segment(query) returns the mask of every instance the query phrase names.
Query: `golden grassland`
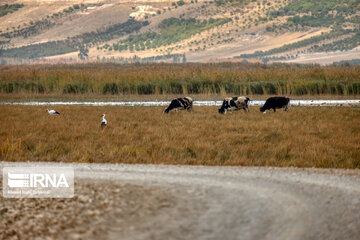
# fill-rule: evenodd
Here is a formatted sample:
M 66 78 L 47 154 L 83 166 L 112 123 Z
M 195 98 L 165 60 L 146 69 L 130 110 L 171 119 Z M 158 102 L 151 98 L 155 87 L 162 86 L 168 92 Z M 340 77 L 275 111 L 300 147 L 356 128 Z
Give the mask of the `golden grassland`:
M 223 115 L 217 114 L 217 107 L 195 107 L 192 113 L 183 111 L 163 114 L 163 107 L 119 107 L 57 106 L 56 110 L 60 112 L 61 116 L 52 116 L 47 114 L 44 107 L 22 106 L 0 106 L 0 161 L 42 161 L 65 162 L 180 164 L 201 165 L 279 166 L 334 168 L 360 168 L 360 107 L 291 107 L 289 112 L 280 111 L 261 114 L 258 107 L 251 107 L 248 114 L 239 111 L 232 114 Z M 105 112 L 109 125 L 104 130 L 100 128 L 101 116 Z

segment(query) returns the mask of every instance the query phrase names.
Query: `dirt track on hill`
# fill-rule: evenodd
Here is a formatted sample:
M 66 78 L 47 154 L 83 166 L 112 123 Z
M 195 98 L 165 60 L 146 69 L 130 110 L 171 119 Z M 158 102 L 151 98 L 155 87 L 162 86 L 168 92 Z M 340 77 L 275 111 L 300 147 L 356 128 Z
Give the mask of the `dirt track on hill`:
M 37 237 L 54 239 L 240 239 L 360 239 L 360 170 L 323 170 L 319 169 L 228 167 L 201 167 L 149 165 L 71 164 L 34 163 L 30 165 L 63 166 L 74 166 L 76 179 L 74 199 L 8 199 L 0 198 L 0 239 L 24 239 Z M 10 163 L 0 162 L 0 167 L 25 165 L 29 167 L 29 163 Z

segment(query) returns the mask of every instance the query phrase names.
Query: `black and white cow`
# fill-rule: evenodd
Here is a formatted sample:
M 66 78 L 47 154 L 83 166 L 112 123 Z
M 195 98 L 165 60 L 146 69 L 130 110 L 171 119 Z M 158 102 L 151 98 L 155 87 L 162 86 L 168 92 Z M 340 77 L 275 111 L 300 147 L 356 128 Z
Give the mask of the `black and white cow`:
M 242 109 L 246 112 L 249 112 L 248 105 L 248 104 L 250 100 L 248 97 L 240 96 L 238 97 L 229 97 L 224 99 L 223 102 L 223 103 L 220 109 L 218 109 L 219 113 L 223 114 L 227 112 L 228 111 L 232 112 L 232 110 L 238 110 Z
M 172 100 L 170 104 L 164 111 L 164 113 L 169 113 L 169 111 L 174 110 L 186 110 L 190 111 L 192 110 L 193 102 L 192 98 L 188 97 L 184 97 L 182 98 L 176 98 Z
M 264 113 L 265 115 L 266 111 L 266 110 L 273 109 L 275 113 L 276 112 L 276 108 L 284 108 L 284 111 L 288 111 L 288 105 L 290 101 L 290 99 L 285 97 L 271 97 L 267 99 L 264 105 L 265 106 L 260 107 L 260 111 Z

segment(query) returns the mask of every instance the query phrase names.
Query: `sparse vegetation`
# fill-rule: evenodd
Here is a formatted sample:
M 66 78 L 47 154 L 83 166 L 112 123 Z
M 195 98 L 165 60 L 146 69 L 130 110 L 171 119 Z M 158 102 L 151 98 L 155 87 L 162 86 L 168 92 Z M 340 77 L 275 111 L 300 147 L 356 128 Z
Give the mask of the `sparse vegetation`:
M 214 1 L 217 6 L 223 5 L 227 3 L 229 3 L 235 5 L 246 3 L 248 3 L 251 1 L 249 0 L 214 0 Z
M 266 62 L 270 60 L 295 59 L 301 54 L 310 52 L 338 50 L 343 51 L 359 46 L 358 32 L 359 26 L 358 2 L 353 0 L 316 1 L 312 0 L 299 1 L 295 0 L 268 1 L 258 0 L 223 0 L 205 1 L 198 5 L 196 1 L 191 1 L 176 0 L 163 7 L 153 6 L 140 11 L 137 4 L 132 4 L 128 9 L 124 8 L 119 16 L 126 21 L 130 13 L 131 19 L 123 24 L 114 24 L 112 19 L 102 15 L 102 26 L 97 29 L 85 27 L 88 32 L 82 34 L 72 31 L 68 38 L 61 41 L 53 41 L 53 36 L 47 36 L 51 32 L 63 28 L 57 25 L 69 26 L 70 21 L 78 22 L 82 17 L 94 20 L 92 16 L 92 11 L 102 11 L 111 6 L 101 3 L 68 5 L 40 18 L 29 18 L 26 23 L 13 24 L 2 28 L 0 34 L 0 56 L 3 62 L 11 63 L 38 62 L 43 60 L 38 58 L 73 52 L 78 52 L 67 56 L 65 61 L 75 61 L 76 53 L 81 59 L 90 61 L 98 57 L 131 59 L 120 62 L 132 62 L 131 57 L 137 58 L 134 54 L 147 56 L 176 54 L 190 52 L 191 58 L 204 57 L 197 53 L 211 50 L 208 59 L 221 59 L 225 57 L 225 52 L 213 51 L 217 46 L 225 45 L 238 50 L 240 55 L 243 48 L 237 48 L 235 44 L 246 45 L 245 41 L 250 40 L 246 53 L 252 53 L 239 56 L 243 58 L 256 58 Z M 321 31 L 325 32 L 332 31 L 295 43 L 295 34 L 284 35 L 284 46 L 264 52 L 260 51 L 253 54 L 250 49 L 263 50 L 265 46 L 256 47 L 256 41 L 261 41 L 264 37 L 277 38 L 290 31 L 305 32 L 298 39 L 303 39 L 310 35 L 314 35 Z M 244 39 L 247 33 L 253 33 L 254 38 Z M 149 24 L 147 30 L 139 32 L 141 27 Z M 119 28 L 131 28 L 131 31 L 123 31 Z M 139 20 L 143 18 L 147 20 L 139 24 Z M 171 15 L 179 17 L 165 19 Z M 272 33 L 264 34 L 263 29 Z M 73 14 L 78 11 L 84 11 L 84 13 Z M 51 31 L 47 31 L 54 26 L 58 26 Z M 52 58 L 55 63 L 59 58 Z M 175 12 L 168 16 L 170 10 Z M 31 35 L 39 35 L 39 39 Z M 32 37 L 23 41 L 22 38 Z M 114 22 L 120 22 L 118 17 Z
M 70 42 L 68 41 L 56 41 L 52 42 L 48 42 L 39 44 L 35 44 L 18 48 L 13 48 L 5 50 L 0 50 L 0 56 L 4 57 L 21 58 L 36 58 L 56 55 L 63 54 L 76 51 L 78 49 L 74 46 L 71 46 Z
M 146 57 L 140 57 L 136 56 L 128 58 L 124 57 L 120 57 L 114 58 L 116 57 L 106 58 L 98 58 L 98 63 L 119 63 L 123 64 L 138 63 L 157 63 L 164 62 L 181 63 L 186 63 L 186 58 L 185 54 L 164 54 L 166 55 L 161 55 Z
M 354 49 L 356 47 L 360 45 L 360 34 L 359 32 L 357 33 L 351 37 L 336 41 L 332 42 L 333 43 L 324 44 L 320 46 L 316 45 L 311 48 L 310 50 L 316 52 L 325 52 L 336 51 L 340 50 L 341 51 Z
M 0 8 L 0 17 L 2 17 L 8 14 L 10 14 L 14 12 L 23 7 L 24 7 L 24 4 L 10 4 L 12 5 L 4 4 L 6 5 L 1 5 Z
M 105 49 L 117 51 L 123 51 L 127 50 L 134 51 L 142 51 L 146 49 L 151 49 L 169 45 L 180 41 L 188 38 L 196 34 L 212 28 L 216 26 L 220 26 L 232 20 L 229 18 L 212 19 L 201 21 L 197 20 L 193 18 L 187 19 L 170 18 L 162 21 L 160 25 L 160 33 L 152 32 L 129 36 L 128 38 L 112 45 L 113 46 L 105 45 L 102 47 Z
M 264 115 L 260 113 L 258 107 L 250 107 L 250 113 L 237 112 L 229 115 L 218 115 L 216 107 L 195 107 L 192 113 L 187 112 L 163 114 L 164 107 L 101 107 L 59 106 L 55 108 L 62 113 L 59 117 L 49 116 L 45 111 L 46 107 L 12 106 L 0 106 L 0 118 L 3 122 L 0 126 L 0 161 L 32 161 L 110 163 L 131 163 L 215 165 L 319 167 L 323 168 L 360 168 L 359 134 L 360 128 L 358 121 L 360 117 L 360 108 L 302 107 L 291 107 L 289 112 L 280 111 Z M 100 127 L 100 113 L 107 113 L 108 127 L 102 131 Z
M 314 27 L 328 27 L 336 25 L 340 25 L 344 22 L 346 18 L 355 14 L 359 6 L 358 7 L 359 2 L 352 0 L 334 0 L 330 1 L 326 0 L 310 0 L 296 1 L 294 0 L 282 8 L 278 10 L 270 11 L 268 16 L 275 18 L 279 16 L 290 16 L 287 20 L 287 26 L 296 25 Z
M 111 40 L 115 35 L 118 36 L 131 33 L 138 30 L 143 26 L 148 24 L 148 22 L 140 22 L 135 20 L 131 18 L 127 22 L 119 24 L 115 24 L 110 26 L 103 30 L 100 30 L 88 33 L 81 34 L 63 41 L 57 41 L 49 42 L 16 48 L 6 49 L 0 50 L 0 56 L 4 57 L 15 58 L 36 58 L 57 55 L 72 52 L 83 49 L 87 49 L 87 46 L 91 46 L 96 43 Z
M 54 13 L 51 17 L 49 16 L 40 20 L 35 21 L 31 21 L 27 24 L 26 24 L 22 27 L 18 26 L 18 28 L 10 32 L 7 32 L 0 34 L 0 37 L 4 37 L 9 39 L 21 36 L 22 37 L 26 38 L 33 35 L 37 34 L 41 31 L 48 29 L 49 29 L 57 24 L 55 20 L 62 18 L 62 17 L 78 11 L 84 10 L 87 7 L 83 4 L 79 5 L 76 4 L 71 7 L 67 8 L 60 12 L 56 13 Z
M 286 44 L 281 47 L 272 49 L 267 51 L 257 51 L 251 54 L 243 54 L 234 58 L 254 58 L 263 59 L 264 57 L 273 55 L 296 49 L 307 47 L 309 48 L 308 51 L 316 52 L 325 51 L 331 51 L 331 49 L 336 50 L 347 50 L 352 49 L 359 45 L 359 33 L 353 34 L 353 36 L 328 44 L 319 44 L 319 42 L 326 40 L 332 39 L 336 39 L 338 37 L 343 35 L 352 33 L 354 31 L 348 30 L 344 30 L 340 31 L 332 31 L 332 32 L 313 37 L 303 40 L 290 44 Z

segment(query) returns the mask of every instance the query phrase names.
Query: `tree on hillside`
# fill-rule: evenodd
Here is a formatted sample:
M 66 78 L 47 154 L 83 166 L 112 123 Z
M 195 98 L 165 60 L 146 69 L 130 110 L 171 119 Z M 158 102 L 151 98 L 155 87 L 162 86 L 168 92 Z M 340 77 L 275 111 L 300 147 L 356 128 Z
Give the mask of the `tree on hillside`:
M 84 48 L 82 45 L 79 50 L 79 54 L 78 55 L 79 59 L 84 60 L 88 58 L 88 52 L 89 52 L 87 48 Z

